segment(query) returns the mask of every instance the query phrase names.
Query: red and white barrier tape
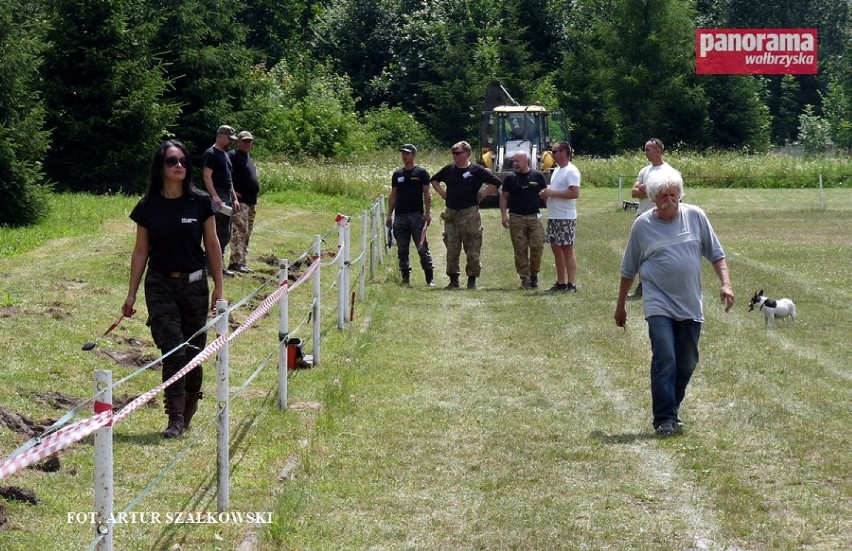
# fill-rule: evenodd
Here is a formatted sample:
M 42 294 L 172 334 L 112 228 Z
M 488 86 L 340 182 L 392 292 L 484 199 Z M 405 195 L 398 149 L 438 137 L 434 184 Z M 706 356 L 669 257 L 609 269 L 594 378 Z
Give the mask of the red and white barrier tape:
M 18 455 L 0 462 L 0 480 L 81 440 L 103 426 L 118 423 L 153 398 L 159 393 L 207 359 L 224 346 L 226 340 L 225 336 L 219 336 L 199 353 L 183 368 L 172 377 L 129 403 L 114 415 L 110 406 L 104 409 L 102 402 L 95 402 L 96 415 L 70 424 L 44 438 L 40 443 Z M 291 285 L 287 281 L 264 300 L 261 304 L 227 339 L 229 342 L 256 322 L 272 308 L 284 294 L 294 290 L 310 277 L 319 267 L 318 257 L 314 257 L 314 261 L 305 273 Z
M 39 444 L 10 459 L 0 462 L 0 480 L 26 467 L 59 451 L 84 438 L 103 426 L 108 425 L 113 417 L 111 409 L 88 418 L 73 423 L 44 438 Z

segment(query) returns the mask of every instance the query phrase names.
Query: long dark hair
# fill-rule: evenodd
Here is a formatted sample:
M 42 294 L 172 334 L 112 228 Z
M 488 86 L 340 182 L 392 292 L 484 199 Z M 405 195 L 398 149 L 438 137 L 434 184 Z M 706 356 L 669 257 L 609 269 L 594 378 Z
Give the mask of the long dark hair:
M 163 172 L 166 155 L 167 150 L 172 147 L 178 148 L 182 153 L 186 160 L 186 164 L 184 166 L 186 174 L 182 184 L 184 194 L 194 194 L 198 195 L 203 194 L 193 183 L 193 174 L 192 159 L 186 146 L 180 141 L 176 139 L 169 139 L 162 142 L 155 153 L 152 162 L 148 195 L 152 196 L 160 194 L 164 186 Z

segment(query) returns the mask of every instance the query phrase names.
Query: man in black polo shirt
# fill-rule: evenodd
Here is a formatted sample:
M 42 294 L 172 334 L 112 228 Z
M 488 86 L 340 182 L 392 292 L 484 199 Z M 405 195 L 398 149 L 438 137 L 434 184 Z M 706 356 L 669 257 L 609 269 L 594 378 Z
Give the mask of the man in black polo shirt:
M 544 246 L 544 229 L 540 220 L 540 192 L 547 187 L 545 176 L 540 171 L 531 169 L 529 155 L 524 151 L 517 151 L 513 157 L 513 167 L 515 172 L 507 177 L 503 183 L 500 199 L 500 208 L 502 216 L 502 225 L 510 230 L 510 235 L 514 251 L 515 267 L 521 281 L 521 287 L 525 289 L 538 288 L 538 279 Z
M 390 194 L 386 224 L 392 227 L 397 242 L 399 263 L 403 284 L 410 285 L 410 270 L 409 251 L 410 243 L 413 239 L 420 258 L 421 267 L 424 271 L 427 286 L 434 287 L 433 266 L 432 259 L 425 233 L 426 228 L 431 222 L 431 196 L 429 174 L 425 169 L 415 164 L 417 149 L 413 144 L 405 144 L 400 149 L 404 166 L 393 173 L 391 183 L 392 189 Z
M 256 214 L 256 208 L 259 192 L 259 181 L 257 169 L 250 154 L 253 146 L 253 135 L 247 131 L 242 131 L 237 136 L 237 148 L 228 152 L 232 165 L 232 173 L 233 187 L 240 204 L 240 210 L 232 215 L 232 227 L 231 250 L 229 270 L 244 273 L 250 273 L 254 271 L 246 265 L 247 252 Z
M 444 223 L 444 242 L 447 249 L 447 274 L 450 278 L 448 289 L 459 289 L 460 255 L 463 248 L 466 255 L 466 263 L 465 270 L 468 278 L 467 289 L 476 289 L 476 281 L 481 271 L 480 256 L 483 230 L 478 206 L 483 197 L 494 192 L 501 184 L 500 179 L 492 172 L 481 165 L 470 163 L 469 158 L 473 149 L 465 140 L 455 144 L 451 149 L 454 162 L 445 166 L 433 176 L 431 182 L 436 191 L 446 202 L 446 210 L 441 216 Z M 446 191 L 440 184 L 446 184 Z

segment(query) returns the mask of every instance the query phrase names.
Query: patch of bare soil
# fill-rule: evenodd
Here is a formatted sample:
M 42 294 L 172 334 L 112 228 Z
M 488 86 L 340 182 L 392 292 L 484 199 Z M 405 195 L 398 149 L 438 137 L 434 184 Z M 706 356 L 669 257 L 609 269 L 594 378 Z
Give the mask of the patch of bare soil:
M 44 310 L 43 314 L 50 317 L 55 320 L 60 321 L 68 319 L 72 317 L 71 313 L 63 309 L 61 303 L 55 302 Z
M 0 487 L 0 496 L 8 501 L 10 500 L 36 505 L 40 502 L 36 497 L 34 491 L 14 486 L 6 486 L 4 487 Z
M 0 405 L 0 424 L 6 427 L 16 433 L 25 435 L 26 437 L 31 438 L 40 434 L 44 431 L 45 426 L 38 423 L 30 419 L 23 415 L 19 414 Z
M 0 306 L 0 318 L 17 317 L 21 315 L 21 311 L 18 307 L 12 306 Z
M 131 337 L 117 335 L 112 338 L 116 343 L 125 345 L 137 348 L 141 348 L 149 346 L 153 346 L 153 343 L 149 341 L 144 341 Z
M 141 367 L 146 365 L 153 361 L 159 357 L 149 354 L 144 354 L 142 351 L 133 349 L 122 351 L 98 350 L 98 353 L 107 357 L 119 366 L 128 367 Z M 160 369 L 161 367 L 158 362 L 151 369 Z

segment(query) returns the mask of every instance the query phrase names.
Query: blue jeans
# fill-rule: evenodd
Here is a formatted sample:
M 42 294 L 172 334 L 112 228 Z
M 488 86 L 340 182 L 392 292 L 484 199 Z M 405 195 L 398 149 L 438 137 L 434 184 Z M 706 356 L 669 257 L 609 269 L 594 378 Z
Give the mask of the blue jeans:
M 678 321 L 665 316 L 649 316 L 647 320 L 652 351 L 652 357 L 650 374 L 653 415 L 653 424 L 655 428 L 665 422 L 679 422 L 678 411 L 685 394 L 687 386 L 699 360 L 698 344 L 701 330 L 701 323 L 691 320 Z

